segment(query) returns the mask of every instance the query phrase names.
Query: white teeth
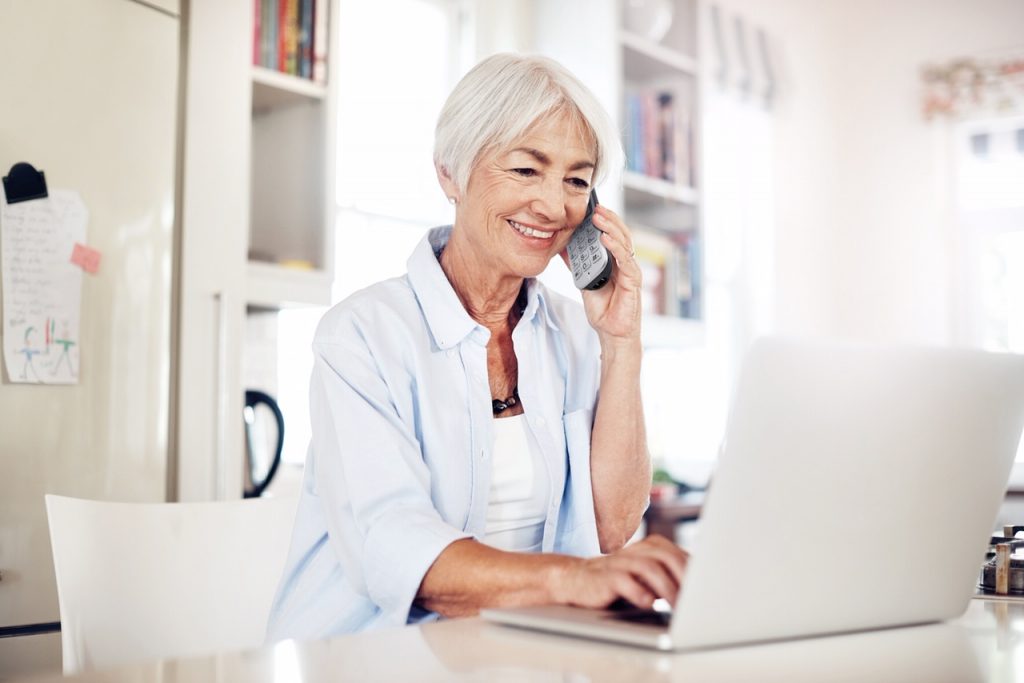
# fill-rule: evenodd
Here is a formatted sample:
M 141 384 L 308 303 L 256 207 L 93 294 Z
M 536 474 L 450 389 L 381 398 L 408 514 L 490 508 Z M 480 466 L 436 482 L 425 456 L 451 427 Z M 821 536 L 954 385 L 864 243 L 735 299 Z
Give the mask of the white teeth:
M 549 239 L 553 237 L 554 232 L 545 232 L 537 230 L 524 226 L 513 221 L 509 220 L 509 224 L 513 226 L 519 232 L 527 236 L 543 239 Z

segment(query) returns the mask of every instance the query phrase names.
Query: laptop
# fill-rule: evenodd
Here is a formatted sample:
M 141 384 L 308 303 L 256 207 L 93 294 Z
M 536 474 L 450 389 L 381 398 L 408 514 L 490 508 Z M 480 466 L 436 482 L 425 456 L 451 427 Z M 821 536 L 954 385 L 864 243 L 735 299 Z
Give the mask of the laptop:
M 729 418 L 724 442 L 694 540 L 686 579 L 671 615 L 555 606 L 482 610 L 484 619 L 503 624 L 669 650 L 687 650 L 928 623 L 962 615 L 972 596 L 1024 426 L 1024 356 L 951 349 L 864 346 L 767 338 L 756 341 L 746 357 Z

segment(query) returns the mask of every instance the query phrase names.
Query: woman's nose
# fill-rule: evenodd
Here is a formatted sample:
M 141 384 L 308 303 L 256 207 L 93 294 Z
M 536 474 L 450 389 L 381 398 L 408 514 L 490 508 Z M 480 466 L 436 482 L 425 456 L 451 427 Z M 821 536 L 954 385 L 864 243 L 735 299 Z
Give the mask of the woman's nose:
M 540 184 L 532 203 L 531 209 L 541 217 L 551 222 L 563 222 L 566 217 L 566 205 L 567 197 L 560 182 L 546 182 Z

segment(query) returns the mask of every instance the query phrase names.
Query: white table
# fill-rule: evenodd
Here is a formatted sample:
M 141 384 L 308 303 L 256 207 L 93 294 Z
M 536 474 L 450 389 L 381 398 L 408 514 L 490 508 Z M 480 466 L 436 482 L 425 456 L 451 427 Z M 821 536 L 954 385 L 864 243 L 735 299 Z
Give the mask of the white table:
M 137 683 L 259 682 L 290 683 L 325 681 L 544 681 L 576 683 L 610 681 L 784 681 L 788 682 L 857 681 L 999 682 L 1024 681 L 1024 604 L 974 600 L 962 618 L 941 624 L 681 654 L 666 654 L 630 647 L 518 630 L 486 623 L 478 619 L 462 619 L 303 643 L 288 641 L 254 651 L 183 660 L 172 660 L 80 675 L 71 680 L 84 682 Z

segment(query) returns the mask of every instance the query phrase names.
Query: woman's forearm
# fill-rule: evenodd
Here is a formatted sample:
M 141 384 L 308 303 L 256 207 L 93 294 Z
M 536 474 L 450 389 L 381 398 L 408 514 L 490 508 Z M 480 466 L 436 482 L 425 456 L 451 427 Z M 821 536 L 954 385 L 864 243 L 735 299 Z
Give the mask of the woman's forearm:
M 471 539 L 464 539 L 451 544 L 440 554 L 423 579 L 416 600 L 423 607 L 447 617 L 469 616 L 486 607 L 515 607 L 557 603 L 561 601 L 558 587 L 565 570 L 580 562 L 579 558 L 553 554 L 534 554 L 505 552 Z
M 601 383 L 591 442 L 591 473 L 596 519 L 602 552 L 612 552 L 622 547 L 638 528 L 650 488 L 651 466 L 647 449 L 645 425 L 640 390 L 640 365 L 643 350 L 637 339 L 624 342 L 602 343 Z
M 447 617 L 475 615 L 481 608 L 559 604 L 598 608 L 606 607 L 619 597 L 639 606 L 649 607 L 657 597 L 675 601 L 685 573 L 687 555 L 667 539 L 654 535 L 613 554 L 587 558 L 545 553 L 514 553 L 497 550 L 472 539 L 457 540 L 442 551 L 421 582 L 416 601 L 419 605 Z

